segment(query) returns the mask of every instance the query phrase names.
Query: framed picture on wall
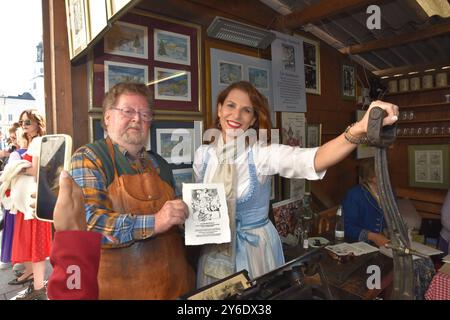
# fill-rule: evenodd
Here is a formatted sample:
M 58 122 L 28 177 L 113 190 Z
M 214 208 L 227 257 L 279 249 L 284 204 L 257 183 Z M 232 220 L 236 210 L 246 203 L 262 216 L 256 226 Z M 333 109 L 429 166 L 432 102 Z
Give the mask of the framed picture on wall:
M 267 69 L 250 66 L 248 66 L 248 78 L 249 82 L 253 84 L 258 90 L 268 90 L 269 88 L 269 73 Z
M 170 165 L 172 169 L 191 168 L 195 152 L 202 142 L 202 135 L 203 125 L 202 121 L 188 120 L 175 120 L 171 121 L 167 120 L 156 120 L 152 122 L 150 130 L 150 137 L 151 149 L 163 157 Z
M 242 80 L 243 78 L 243 66 L 240 64 L 224 61 L 219 61 L 219 80 L 218 78 L 219 85 L 224 85 L 228 86 L 228 85 Z
M 356 69 L 354 65 L 344 64 L 342 64 L 341 73 L 341 94 L 343 99 L 350 100 L 356 100 Z
M 163 30 L 154 29 L 154 60 L 178 64 L 189 65 L 191 64 L 190 50 L 190 37 L 187 35 L 180 34 Z
M 450 185 L 449 182 L 449 169 L 450 165 L 449 160 L 449 145 L 409 145 L 408 148 L 409 174 L 409 185 L 413 187 L 417 187 L 443 189 L 448 189 Z
M 170 164 L 192 164 L 195 150 L 194 139 L 194 129 L 186 128 L 156 128 L 156 152 L 166 160 Z
M 182 184 L 185 183 L 190 183 L 194 182 L 193 172 L 193 168 L 186 168 L 184 169 L 177 169 L 173 170 L 173 175 L 175 182 L 175 195 L 177 196 L 181 196 L 182 194 Z
M 118 20 L 104 37 L 104 52 L 111 54 L 137 58 L 148 59 L 148 34 L 147 27 L 138 25 L 119 21 Z
M 106 93 L 109 89 L 119 82 L 129 82 L 129 81 L 147 84 L 148 82 L 148 68 L 146 65 L 142 65 L 109 61 L 104 61 L 104 82 L 105 80 L 104 88 Z
M 106 29 L 108 25 L 106 1 L 87 1 L 88 11 L 89 13 L 88 18 L 89 18 L 87 22 L 89 27 L 89 40 L 90 42 L 102 33 Z
M 319 147 L 321 144 L 321 142 L 322 124 L 314 124 L 308 123 L 307 126 L 307 141 L 306 146 L 309 147 Z
M 319 42 L 297 35 L 295 36 L 303 40 L 303 45 L 304 60 L 305 78 L 305 88 L 307 93 L 317 94 L 320 95 L 321 93 L 321 88 L 320 65 L 320 47 Z
M 73 59 L 79 54 L 87 47 L 88 41 L 87 18 L 87 13 L 85 0 L 65 0 L 66 9 L 67 23 L 68 36 L 70 59 Z
M 186 101 L 191 101 L 191 73 L 188 71 L 163 68 L 155 67 L 154 72 L 154 76 L 155 100 L 163 100 Z
M 111 18 L 118 13 L 127 6 L 130 5 L 128 6 L 134 5 L 132 4 L 141 1 L 139 0 L 106 0 L 107 6 L 108 15 L 108 19 L 112 19 Z M 99 1 L 97 0 L 89 0 L 92 1 Z
M 97 140 L 103 139 L 106 135 L 104 130 L 102 126 L 102 118 L 103 118 L 102 114 L 97 114 L 93 115 L 89 115 L 89 142 L 91 143 Z

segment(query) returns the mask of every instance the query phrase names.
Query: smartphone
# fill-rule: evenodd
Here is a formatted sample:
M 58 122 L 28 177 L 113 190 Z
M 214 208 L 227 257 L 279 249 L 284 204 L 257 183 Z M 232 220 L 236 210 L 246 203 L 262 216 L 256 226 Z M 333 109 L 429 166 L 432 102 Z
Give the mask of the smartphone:
M 38 164 L 37 181 L 36 208 L 36 215 L 37 219 L 50 222 L 53 222 L 53 213 L 59 190 L 59 176 L 62 170 L 69 170 L 71 154 L 72 154 L 72 139 L 70 136 L 63 134 L 56 134 L 54 135 L 46 135 L 42 137 L 42 139 Z

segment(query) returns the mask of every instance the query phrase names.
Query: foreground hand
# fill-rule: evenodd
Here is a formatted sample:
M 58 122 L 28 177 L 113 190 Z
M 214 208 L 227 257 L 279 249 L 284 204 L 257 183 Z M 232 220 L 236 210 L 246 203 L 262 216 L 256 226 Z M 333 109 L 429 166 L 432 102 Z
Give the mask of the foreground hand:
M 56 231 L 86 231 L 87 227 L 84 204 L 84 197 L 81 189 L 73 180 L 66 171 L 62 171 L 59 180 L 60 186 L 59 193 L 54 211 L 54 226 Z
M 391 125 L 395 123 L 398 119 L 399 114 L 399 110 L 398 106 L 390 103 L 377 100 L 372 102 L 369 107 L 363 118 L 354 125 L 350 130 L 352 135 L 357 135 L 355 136 L 366 134 L 368 125 L 369 115 L 370 111 L 375 107 L 379 107 L 383 109 L 387 114 L 383 120 L 383 126 L 387 125 Z
M 155 234 L 162 233 L 168 230 L 175 225 L 179 225 L 183 224 L 188 216 L 188 209 L 186 204 L 181 200 L 178 199 L 176 200 L 167 201 L 161 209 L 155 215 L 155 226 L 154 230 Z

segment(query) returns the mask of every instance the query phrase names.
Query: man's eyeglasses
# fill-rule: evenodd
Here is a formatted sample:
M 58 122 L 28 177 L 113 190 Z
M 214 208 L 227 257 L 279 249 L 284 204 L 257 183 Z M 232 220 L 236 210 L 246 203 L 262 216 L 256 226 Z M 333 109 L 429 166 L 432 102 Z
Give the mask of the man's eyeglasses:
M 111 109 L 113 109 L 121 111 L 122 115 L 126 117 L 132 119 L 138 112 L 142 120 L 146 122 L 150 122 L 153 118 L 153 112 L 149 111 L 137 111 L 134 109 L 130 107 L 117 108 L 115 107 Z
M 31 125 L 32 123 L 33 122 L 29 119 L 25 119 L 27 120 L 21 120 L 18 122 L 20 126 L 26 125 L 27 126 Z

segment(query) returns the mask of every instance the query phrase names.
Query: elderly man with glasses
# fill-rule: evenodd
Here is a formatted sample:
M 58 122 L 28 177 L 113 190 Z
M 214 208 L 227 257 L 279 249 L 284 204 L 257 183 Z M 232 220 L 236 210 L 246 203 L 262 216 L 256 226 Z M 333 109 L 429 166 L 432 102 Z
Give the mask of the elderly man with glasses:
M 180 200 L 174 200 L 174 179 L 168 164 L 162 157 L 152 152 L 146 152 L 145 147 L 153 115 L 151 93 L 146 85 L 134 83 L 118 83 L 105 96 L 103 104 L 103 124 L 108 137 L 86 145 L 77 150 L 72 158 L 72 168 L 70 174 L 83 191 L 85 202 L 87 229 L 101 234 L 102 249 L 98 277 L 99 299 L 173 299 L 192 289 L 194 284 L 193 271 L 187 261 L 182 239 L 177 226 L 183 224 L 188 214 L 187 206 Z M 89 237 L 99 236 L 90 233 Z

